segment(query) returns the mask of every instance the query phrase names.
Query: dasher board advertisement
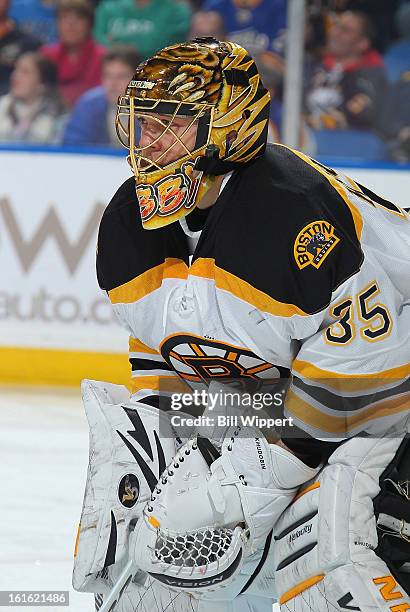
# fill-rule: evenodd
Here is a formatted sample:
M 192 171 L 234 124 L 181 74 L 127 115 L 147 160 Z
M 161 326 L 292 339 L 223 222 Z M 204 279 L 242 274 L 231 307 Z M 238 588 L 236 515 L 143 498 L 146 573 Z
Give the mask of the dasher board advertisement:
M 127 368 L 126 355 L 129 337 L 116 320 L 107 296 L 98 287 L 95 271 L 95 258 L 98 226 L 102 213 L 119 185 L 131 175 L 125 157 L 0 151 L 0 380 L 23 380 L 29 382 L 77 382 L 78 378 L 102 374 L 124 360 L 124 372 Z M 100 373 L 102 363 L 106 364 Z

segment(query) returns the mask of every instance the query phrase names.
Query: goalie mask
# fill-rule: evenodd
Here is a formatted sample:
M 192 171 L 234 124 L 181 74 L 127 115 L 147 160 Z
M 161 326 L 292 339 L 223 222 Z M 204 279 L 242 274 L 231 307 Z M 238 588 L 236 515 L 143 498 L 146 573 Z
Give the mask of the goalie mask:
M 256 65 L 245 49 L 231 42 L 220 42 L 211 38 L 200 38 L 190 42 L 173 45 L 162 50 L 139 66 L 124 95 L 119 98 L 116 125 L 119 139 L 129 150 L 129 162 L 135 175 L 137 196 L 144 228 L 153 229 L 167 225 L 190 213 L 213 183 L 214 176 L 224 174 L 263 154 L 266 145 L 269 110 L 269 94 L 262 84 Z

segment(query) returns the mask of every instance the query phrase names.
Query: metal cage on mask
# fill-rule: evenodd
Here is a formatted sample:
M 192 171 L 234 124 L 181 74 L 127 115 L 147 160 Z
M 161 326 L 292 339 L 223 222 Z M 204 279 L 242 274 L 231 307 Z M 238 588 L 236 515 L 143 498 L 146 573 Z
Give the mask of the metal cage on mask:
M 136 188 L 143 226 L 148 229 L 161 227 L 177 220 L 192 211 L 214 182 L 214 177 L 240 168 L 262 154 L 266 146 L 269 111 L 269 94 L 261 81 L 255 62 L 243 47 L 230 42 L 222 42 L 212 38 L 200 38 L 166 47 L 138 66 L 124 96 L 120 97 L 117 116 L 117 130 L 120 140 L 129 150 L 129 162 L 136 178 Z M 151 119 L 145 126 L 146 130 L 142 142 L 137 142 L 136 122 L 145 115 Z M 187 119 L 185 127 L 175 122 L 179 116 Z M 192 125 L 197 125 L 196 140 L 193 144 Z
M 135 175 L 137 196 L 140 207 L 142 223 L 145 229 L 154 229 L 171 223 L 184 216 L 191 211 L 213 183 L 214 176 L 205 177 L 202 170 L 195 170 L 195 162 L 201 156 L 205 155 L 210 142 L 212 121 L 214 109 L 212 105 L 138 98 L 126 95 L 119 98 L 116 122 L 117 135 L 121 143 L 129 150 L 128 161 Z M 157 135 L 144 146 L 139 142 L 136 122 L 147 116 L 158 125 Z M 173 138 L 173 142 L 153 160 L 151 148 L 161 141 L 166 134 Z M 191 151 L 184 142 L 184 137 L 195 124 L 197 129 L 194 147 Z M 177 133 L 174 124 L 176 117 L 182 117 L 189 120 L 181 133 Z M 170 162 L 166 162 L 167 155 L 178 146 L 183 150 L 182 155 Z M 159 117 L 166 115 L 167 122 Z

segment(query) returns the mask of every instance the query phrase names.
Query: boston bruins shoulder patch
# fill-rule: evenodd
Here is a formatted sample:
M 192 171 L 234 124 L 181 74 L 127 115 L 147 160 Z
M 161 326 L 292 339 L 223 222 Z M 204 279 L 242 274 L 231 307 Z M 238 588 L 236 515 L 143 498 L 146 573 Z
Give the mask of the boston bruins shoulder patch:
M 324 220 L 316 220 L 303 227 L 297 236 L 294 245 L 294 258 L 300 270 L 310 265 L 318 269 L 322 265 L 326 258 L 334 248 L 340 241 L 340 238 L 336 235 L 334 226 L 330 223 Z

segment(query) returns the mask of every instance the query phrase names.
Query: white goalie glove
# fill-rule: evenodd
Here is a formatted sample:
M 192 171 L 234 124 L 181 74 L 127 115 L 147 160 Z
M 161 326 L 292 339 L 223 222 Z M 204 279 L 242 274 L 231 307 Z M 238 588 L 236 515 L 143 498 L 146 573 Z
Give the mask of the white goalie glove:
M 185 590 L 198 597 L 226 585 L 233 580 L 240 570 L 245 560 L 262 548 L 275 522 L 291 501 L 300 485 L 316 475 L 317 469 L 309 468 L 293 455 L 277 445 L 269 445 L 258 430 L 236 430 L 230 429 L 219 453 L 208 439 L 197 437 L 183 446 L 169 465 L 151 499 L 144 508 L 143 515 L 131 537 L 130 550 L 136 565 L 164 584 L 175 590 Z
M 282 612 L 343 612 L 349 610 L 360 612 L 404 612 L 410 609 L 410 598 L 403 585 L 410 585 L 409 565 L 410 559 L 410 487 L 410 449 L 407 443 L 407 463 L 403 468 L 401 477 L 393 474 L 387 478 L 386 473 L 397 459 L 397 451 L 403 444 L 403 429 L 389 432 L 384 439 L 366 438 L 355 438 L 346 442 L 335 451 L 314 483 L 300 493 L 275 526 L 274 547 L 276 586 Z M 379 506 L 380 512 L 376 521 L 374 505 L 386 483 L 392 492 Z M 378 555 L 382 545 L 391 556 L 386 562 Z M 404 578 L 400 584 L 399 575 Z
M 141 516 L 143 508 L 150 498 L 160 476 L 181 444 L 176 438 L 167 414 L 141 401 L 135 402 L 130 400 L 129 393 L 125 387 L 103 382 L 83 381 L 82 388 L 83 401 L 90 429 L 89 458 L 86 488 L 76 548 L 73 576 L 73 585 L 76 590 L 103 593 L 109 592 L 111 582 L 120 574 L 128 560 L 128 543 L 130 528 Z

